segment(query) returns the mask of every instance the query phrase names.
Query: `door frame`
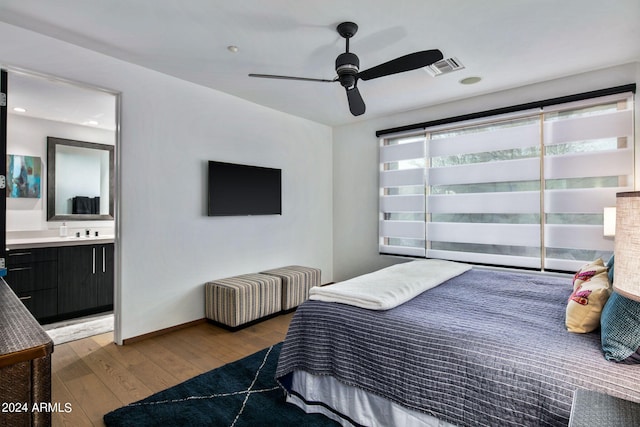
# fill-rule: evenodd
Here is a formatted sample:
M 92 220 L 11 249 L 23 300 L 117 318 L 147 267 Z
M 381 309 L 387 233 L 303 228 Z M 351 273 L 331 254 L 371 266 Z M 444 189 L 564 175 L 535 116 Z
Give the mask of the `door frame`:
M 6 275 L 6 200 L 8 183 L 6 182 L 7 176 L 7 125 L 8 87 L 8 72 L 4 68 L 0 68 L 0 91 L 4 96 L 5 102 L 0 104 L 0 174 L 4 176 L 5 182 L 4 186 L 0 186 L 0 212 L 3 213 L 0 222 L 0 276 Z
M 121 115 L 122 93 L 119 91 L 91 84 L 84 83 L 54 75 L 39 72 L 17 67 L 0 64 L 1 76 L 1 91 L 7 93 L 7 99 L 10 95 L 7 87 L 8 75 L 13 72 L 68 84 L 78 87 L 106 93 L 114 96 L 115 109 L 114 154 L 114 175 L 115 180 L 114 203 L 114 330 L 114 342 L 121 345 L 123 342 L 121 334 L 121 301 L 122 297 L 121 286 L 121 211 L 120 194 L 122 189 L 121 156 Z M 0 122 L 0 170 L 6 171 L 7 143 L 6 139 L 7 119 L 7 107 L 1 107 L 0 121 L 4 115 L 4 121 Z M 0 228 L 0 242 L 4 242 L 0 251 L 0 258 L 4 258 L 6 254 L 6 189 L 0 191 L 0 212 L 4 212 Z

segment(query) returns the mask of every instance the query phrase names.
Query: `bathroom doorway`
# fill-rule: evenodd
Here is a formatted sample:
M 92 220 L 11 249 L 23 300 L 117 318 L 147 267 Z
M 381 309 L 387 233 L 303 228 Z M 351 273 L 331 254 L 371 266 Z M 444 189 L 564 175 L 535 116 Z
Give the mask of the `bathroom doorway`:
M 64 340 L 76 339 L 112 330 L 120 302 L 114 296 L 119 288 L 118 251 L 118 157 L 120 141 L 119 130 L 119 93 L 54 76 L 9 67 L 7 86 L 7 164 L 6 243 L 8 263 L 16 265 L 14 270 L 8 269 L 6 280 L 11 287 L 11 282 L 25 280 L 23 272 L 29 269 L 40 272 L 30 295 L 24 297 L 24 303 L 46 329 L 63 331 Z M 85 143 L 89 146 L 105 147 L 113 152 L 112 163 L 95 170 L 89 161 L 73 161 L 76 168 L 56 167 L 50 152 L 51 139 Z M 111 207 L 104 215 L 84 215 L 81 211 L 48 212 L 56 194 L 70 194 L 62 191 L 79 184 L 78 190 L 71 190 L 77 198 L 90 199 Z M 81 260 L 80 252 L 86 252 L 87 267 L 67 273 L 64 259 Z M 18 264 L 18 252 L 27 253 L 31 248 L 36 255 L 21 258 L 25 265 Z M 81 281 L 86 279 L 95 290 L 89 293 Z M 59 191 L 48 189 L 47 184 L 54 181 Z M 89 183 L 100 182 L 95 194 Z M 61 154 L 78 157 L 80 150 Z M 57 206 L 72 205 L 71 200 L 65 200 Z M 29 182 L 29 189 L 22 188 L 22 181 Z M 74 299 L 73 304 L 66 303 L 69 296 Z

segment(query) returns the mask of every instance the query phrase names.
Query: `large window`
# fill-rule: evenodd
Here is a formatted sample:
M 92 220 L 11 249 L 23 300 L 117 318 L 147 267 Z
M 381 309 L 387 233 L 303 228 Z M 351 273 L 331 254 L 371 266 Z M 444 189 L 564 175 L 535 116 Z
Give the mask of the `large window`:
M 437 126 L 416 132 L 386 136 L 380 140 L 380 253 L 438 258 L 486 264 L 571 271 L 596 258 L 611 256 L 614 241 L 603 237 L 603 207 L 615 205 L 616 192 L 633 190 L 633 94 L 626 93 Z

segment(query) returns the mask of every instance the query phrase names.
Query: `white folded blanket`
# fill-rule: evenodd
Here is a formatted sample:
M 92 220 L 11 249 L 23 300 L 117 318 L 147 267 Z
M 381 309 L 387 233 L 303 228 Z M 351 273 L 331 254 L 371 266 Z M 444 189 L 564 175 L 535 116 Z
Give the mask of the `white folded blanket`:
M 385 310 L 393 308 L 438 285 L 471 269 L 471 265 L 442 260 L 431 259 L 414 261 L 400 264 L 334 284 L 310 289 L 310 299 L 331 302 L 337 302 L 374 310 Z

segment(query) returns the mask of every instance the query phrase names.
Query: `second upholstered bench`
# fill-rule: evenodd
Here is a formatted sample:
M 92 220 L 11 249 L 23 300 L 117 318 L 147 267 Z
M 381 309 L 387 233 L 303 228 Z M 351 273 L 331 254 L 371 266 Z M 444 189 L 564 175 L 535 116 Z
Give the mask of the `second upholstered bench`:
M 284 267 L 260 272 L 263 274 L 278 277 L 282 280 L 282 311 L 288 311 L 292 310 L 303 302 L 307 300 L 309 296 L 309 289 L 314 286 L 321 286 L 321 270 L 317 268 L 294 265 Z

